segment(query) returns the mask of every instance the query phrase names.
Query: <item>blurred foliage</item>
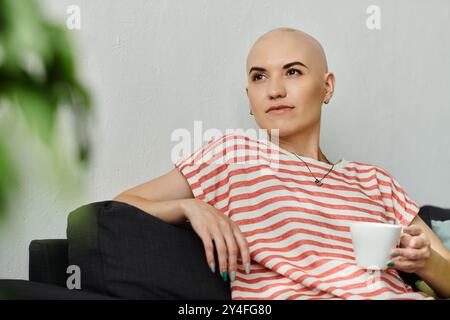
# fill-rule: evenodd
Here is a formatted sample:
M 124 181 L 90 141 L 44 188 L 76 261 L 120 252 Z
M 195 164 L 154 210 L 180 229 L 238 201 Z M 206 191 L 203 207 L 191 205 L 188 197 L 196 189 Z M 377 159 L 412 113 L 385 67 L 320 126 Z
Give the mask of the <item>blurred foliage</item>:
M 0 174 L 0 218 L 4 213 L 7 207 L 10 194 L 15 191 L 18 184 L 18 171 L 8 145 L 8 131 L 2 123 L 2 118 L 6 112 L 20 113 L 26 121 L 26 125 L 38 139 L 48 145 L 52 143 L 56 128 L 57 111 L 64 107 L 68 107 L 73 115 L 75 123 L 76 150 L 78 163 L 86 165 L 89 159 L 90 149 L 87 131 L 87 119 L 91 106 L 91 100 L 88 92 L 79 81 L 76 70 L 73 52 L 68 34 L 65 27 L 56 25 L 47 20 L 34 0 L 0 0 L 0 127 Z

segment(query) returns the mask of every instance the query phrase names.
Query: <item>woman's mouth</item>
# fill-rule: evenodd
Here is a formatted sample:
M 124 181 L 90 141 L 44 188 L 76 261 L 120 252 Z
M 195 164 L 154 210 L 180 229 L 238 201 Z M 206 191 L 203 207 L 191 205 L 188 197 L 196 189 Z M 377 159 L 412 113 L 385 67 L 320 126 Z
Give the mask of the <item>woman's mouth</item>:
M 273 106 L 269 108 L 266 112 L 267 113 L 273 114 L 277 114 L 286 113 L 295 108 L 295 107 L 285 105 L 281 105 L 279 106 Z

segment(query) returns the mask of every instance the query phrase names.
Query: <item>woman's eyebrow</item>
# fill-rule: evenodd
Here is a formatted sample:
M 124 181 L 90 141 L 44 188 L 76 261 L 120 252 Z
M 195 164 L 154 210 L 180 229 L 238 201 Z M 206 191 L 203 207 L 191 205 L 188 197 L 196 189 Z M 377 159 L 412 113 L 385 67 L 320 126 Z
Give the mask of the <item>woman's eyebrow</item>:
M 309 68 L 306 65 L 298 61 L 294 61 L 284 65 L 284 66 L 281 68 L 286 69 L 294 65 L 300 65 L 306 68 Z M 250 69 L 249 74 L 254 70 L 257 71 L 262 71 L 260 72 L 268 71 L 264 68 L 255 66 Z

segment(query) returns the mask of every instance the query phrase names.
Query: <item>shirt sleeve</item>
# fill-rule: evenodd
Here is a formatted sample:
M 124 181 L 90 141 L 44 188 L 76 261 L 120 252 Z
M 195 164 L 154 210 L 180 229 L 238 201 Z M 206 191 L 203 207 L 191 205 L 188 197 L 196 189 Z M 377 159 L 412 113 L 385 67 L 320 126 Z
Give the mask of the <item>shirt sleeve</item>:
M 223 135 L 217 138 L 212 139 L 207 143 L 187 157 L 182 158 L 175 162 L 175 165 L 185 178 L 189 185 L 195 198 L 206 202 L 214 206 L 218 204 L 227 194 L 229 160 L 227 162 L 227 150 L 232 147 L 233 139 L 230 139 L 228 135 Z
M 385 204 L 386 212 L 386 216 L 395 220 L 395 223 L 405 226 L 409 226 L 420 210 L 420 205 L 407 194 L 395 177 L 383 170 L 377 170 L 377 174 L 379 183 L 379 188 L 381 192 L 383 203 Z

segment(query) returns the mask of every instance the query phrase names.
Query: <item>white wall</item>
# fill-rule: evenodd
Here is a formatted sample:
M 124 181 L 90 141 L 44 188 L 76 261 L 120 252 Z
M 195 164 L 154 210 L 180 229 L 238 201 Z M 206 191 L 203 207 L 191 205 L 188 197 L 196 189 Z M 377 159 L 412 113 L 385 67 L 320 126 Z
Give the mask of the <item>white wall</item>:
M 28 244 L 32 239 L 65 238 L 66 219 L 69 212 L 86 203 L 110 199 L 119 192 L 171 170 L 170 150 L 173 145 L 169 136 L 174 129 L 182 127 L 193 130 L 193 120 L 203 120 L 203 128 L 258 128 L 247 111 L 245 61 L 248 50 L 257 37 L 271 29 L 282 26 L 298 28 L 311 34 L 321 41 L 328 56 L 330 70 L 335 73 L 337 80 L 336 91 L 331 103 L 324 108 L 322 123 L 321 147 L 331 161 L 346 159 L 379 165 L 395 176 L 410 196 L 421 205 L 428 204 L 450 207 L 450 159 L 448 74 L 450 70 L 450 41 L 447 32 L 450 28 L 450 1 L 399 0 L 395 1 L 289 1 L 161 0 L 157 1 L 41 0 L 49 16 L 65 24 L 67 5 L 77 4 L 81 10 L 81 30 L 70 31 L 76 43 L 81 74 L 92 90 L 95 99 L 94 156 L 91 167 L 79 187 L 82 191 L 67 193 L 56 178 L 47 177 L 53 166 L 45 161 L 30 157 L 31 150 L 42 148 L 31 142 L 24 143 L 19 131 L 11 134 L 22 169 L 23 192 L 0 227 L 0 278 L 28 278 Z M 381 30 L 369 30 L 366 26 L 366 9 L 371 3 L 381 7 Z

